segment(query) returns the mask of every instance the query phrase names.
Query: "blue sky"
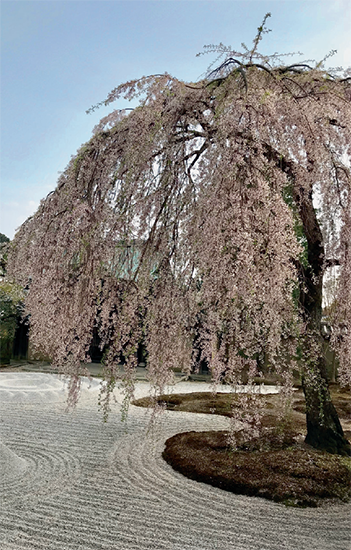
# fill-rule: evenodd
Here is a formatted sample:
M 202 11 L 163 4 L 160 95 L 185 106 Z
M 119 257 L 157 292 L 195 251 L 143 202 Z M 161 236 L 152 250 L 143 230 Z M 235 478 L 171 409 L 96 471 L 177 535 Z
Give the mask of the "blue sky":
M 213 58 L 209 56 L 195 57 L 205 44 L 223 43 L 239 50 L 241 42 L 250 44 L 266 12 L 273 13 L 267 24 L 272 31 L 265 38 L 261 48 L 264 53 L 302 51 L 305 59 L 321 59 L 333 48 L 339 53 L 329 61 L 331 66 L 351 66 L 350 30 L 351 26 L 351 2 L 347 0 L 296 0 L 292 1 L 238 0 L 144 0 L 112 1 L 60 0 L 1 0 L 1 194 L 0 231 L 12 238 L 16 229 L 37 207 L 41 198 L 55 188 L 58 172 L 63 170 L 80 145 L 89 139 L 94 124 L 109 111 L 102 109 L 88 116 L 85 112 L 91 105 L 103 100 L 111 89 L 122 82 L 148 74 L 168 72 L 181 79 L 195 81 L 202 75 Z

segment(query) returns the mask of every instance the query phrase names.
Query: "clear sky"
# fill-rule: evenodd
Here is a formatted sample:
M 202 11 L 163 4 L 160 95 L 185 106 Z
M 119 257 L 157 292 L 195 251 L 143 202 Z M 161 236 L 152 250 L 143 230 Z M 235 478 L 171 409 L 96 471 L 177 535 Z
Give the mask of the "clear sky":
M 351 66 L 351 0 L 277 0 L 273 1 L 259 0 L 138 0 L 115 1 L 58 0 L 1 0 L 1 204 L 0 231 L 12 239 L 16 228 L 37 208 L 41 198 L 55 188 L 58 172 L 63 170 L 82 143 L 90 138 L 93 126 L 108 110 L 102 109 L 88 116 L 85 112 L 90 106 L 104 99 L 110 90 L 122 82 L 148 74 L 168 72 L 180 79 L 194 81 L 201 77 L 212 60 L 211 56 L 195 57 L 205 44 L 223 43 L 239 50 L 242 41 L 250 45 L 266 12 L 272 13 L 267 26 L 273 31 L 266 35 L 261 50 L 265 53 L 302 51 L 305 59 L 322 59 L 332 48 L 339 51 L 330 61 L 331 66 Z

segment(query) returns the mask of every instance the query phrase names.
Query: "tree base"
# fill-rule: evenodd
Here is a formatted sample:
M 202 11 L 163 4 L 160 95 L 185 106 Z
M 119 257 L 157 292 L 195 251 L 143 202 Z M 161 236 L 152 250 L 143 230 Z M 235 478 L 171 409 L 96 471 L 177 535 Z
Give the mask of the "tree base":
M 351 445 L 344 435 L 336 432 L 330 428 L 325 428 L 321 426 L 316 427 L 311 424 L 307 423 L 307 428 L 308 432 L 304 442 L 319 450 L 323 450 L 332 454 L 337 454 L 343 456 L 351 456 Z

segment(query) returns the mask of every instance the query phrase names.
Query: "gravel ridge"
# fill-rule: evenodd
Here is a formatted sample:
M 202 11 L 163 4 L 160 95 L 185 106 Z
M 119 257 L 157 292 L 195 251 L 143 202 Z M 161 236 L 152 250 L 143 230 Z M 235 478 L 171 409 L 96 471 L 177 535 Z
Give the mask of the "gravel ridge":
M 228 420 L 222 417 L 166 411 L 149 435 L 145 436 L 150 414 L 143 409 L 131 405 L 127 424 L 121 423 L 120 416 L 121 395 L 116 392 L 117 403 L 113 405 L 108 423 L 104 424 L 98 411 L 96 386 L 84 392 L 76 410 L 67 415 L 63 399 L 47 400 L 43 394 L 54 391 L 50 384 L 40 392 L 33 392 L 30 399 L 23 399 L 24 388 L 18 387 L 19 399 L 12 387 L 11 399 L 1 399 L 9 390 L 0 374 L 0 439 L 10 452 L 17 469 L 5 468 L 0 475 L 0 550 L 235 550 L 351 550 L 350 527 L 351 505 L 337 505 L 313 509 L 288 508 L 262 499 L 235 495 L 188 479 L 173 470 L 161 457 L 166 439 L 179 432 L 193 430 L 226 429 Z M 181 391 L 199 391 L 199 383 L 182 383 Z M 147 394 L 149 384 L 138 382 L 137 397 Z M 55 378 L 55 391 L 61 391 Z M 200 384 L 205 392 L 209 386 Z

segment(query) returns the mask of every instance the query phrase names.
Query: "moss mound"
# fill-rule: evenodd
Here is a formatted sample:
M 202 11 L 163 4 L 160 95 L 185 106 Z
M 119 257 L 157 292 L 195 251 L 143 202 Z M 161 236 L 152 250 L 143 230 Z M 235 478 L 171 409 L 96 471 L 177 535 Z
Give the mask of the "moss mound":
M 231 394 L 219 392 L 215 394 L 211 392 L 193 392 L 191 393 L 183 393 L 171 395 L 162 395 L 158 397 L 157 402 L 160 405 L 165 405 L 167 410 L 211 414 L 216 414 L 226 416 L 231 416 Z M 152 407 L 155 403 L 153 397 L 145 397 L 135 400 L 132 404 L 143 407 Z
M 227 432 L 215 432 L 189 432 L 178 434 L 167 440 L 163 457 L 175 470 L 192 479 L 209 484 L 234 493 L 261 497 L 295 506 L 317 506 L 326 501 L 348 501 L 351 495 L 350 477 L 351 460 L 306 448 L 293 443 L 289 438 L 279 446 L 277 442 L 268 450 L 258 450 L 267 447 L 267 440 L 257 440 L 248 444 L 244 442 L 233 452 L 227 444 Z

